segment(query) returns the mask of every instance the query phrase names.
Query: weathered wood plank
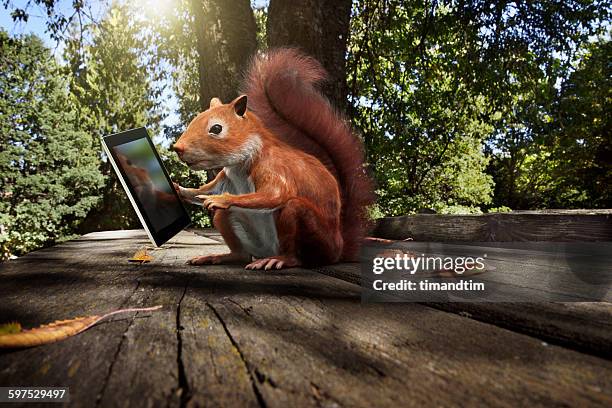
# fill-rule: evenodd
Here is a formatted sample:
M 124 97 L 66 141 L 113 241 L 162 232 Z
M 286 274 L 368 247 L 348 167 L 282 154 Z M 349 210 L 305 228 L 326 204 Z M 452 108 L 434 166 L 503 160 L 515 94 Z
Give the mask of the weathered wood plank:
M 117 247 L 123 245 L 130 250 L 142 244 L 138 239 L 120 243 L 100 241 L 96 243 L 96 251 L 92 252 L 81 240 L 69 242 L 56 247 L 38 251 L 22 258 L 0 265 L 0 321 L 13 320 L 20 321 L 26 328 L 57 320 L 83 315 L 96 314 L 128 306 L 128 300 L 137 292 L 139 271 L 138 267 L 128 264 Z M 123 334 L 129 325 L 131 316 L 118 318 L 93 328 L 82 335 L 42 347 L 22 350 L 0 350 L 0 384 L 23 386 L 68 386 L 75 406 L 95 406 L 98 394 L 102 388 Z
M 6 316 L 32 326 L 58 319 L 127 307 L 163 304 L 164 310 L 152 314 L 120 317 L 102 324 L 66 341 L 32 349 L 0 352 L 0 384 L 5 385 L 45 385 L 70 386 L 74 406 L 119 405 L 131 406 L 154 405 L 179 406 L 189 390 L 184 375 L 186 361 L 180 357 L 180 311 L 178 307 L 185 292 L 190 275 L 184 261 L 197 254 L 227 250 L 216 241 L 185 232 L 160 249 L 149 249 L 155 260 L 139 267 L 126 261 L 137 249 L 149 245 L 143 231 L 118 231 L 89 234 L 75 241 L 34 253 L 16 261 L 4 264 L 0 274 L 0 293 L 3 297 L 0 319 L 7 320 Z M 252 387 L 249 393 L 240 396 L 243 400 L 255 399 Z M 216 330 L 224 333 L 221 324 L 214 320 Z M 198 366 L 198 371 L 208 370 L 208 366 Z M 198 310 L 190 310 L 195 317 Z M 235 383 L 227 391 L 235 390 Z
M 539 212 L 519 212 L 473 215 L 420 214 L 378 219 L 372 236 L 383 238 L 403 240 L 409 238 L 419 241 L 451 242 L 455 241 L 498 242 L 521 241 L 612 241 L 612 210 L 591 210 L 580 212 L 573 211 Z
M 11 302 L 2 306 L 0 317 L 17 317 L 34 324 L 65 317 L 128 306 L 164 304 L 162 312 L 118 318 L 65 341 L 33 349 L 0 352 L 0 384 L 39 385 L 70 386 L 74 405 L 173 406 L 185 405 L 246 406 L 386 406 L 454 405 L 458 401 L 467 405 L 543 405 L 556 404 L 609 406 L 612 400 L 612 362 L 558 347 L 544 345 L 537 339 L 418 304 L 360 305 L 358 286 L 308 270 L 294 269 L 273 272 L 251 271 L 229 266 L 196 267 L 183 264 L 189 256 L 224 251 L 224 246 L 184 232 L 168 246 L 153 252 L 155 259 L 151 264 L 141 266 L 127 265 L 126 258 L 144 242 L 139 234 L 115 242 L 113 236 L 91 236 L 36 256 L 36 260 L 25 257 L 16 263 L 9 262 L 0 269 L 0 297 Z
M 211 363 L 220 365 L 221 375 L 227 379 L 225 395 L 221 393 L 222 387 L 213 387 L 215 378 L 195 375 L 194 371 L 211 372 L 210 360 L 205 360 L 206 356 L 214 355 L 211 344 L 193 344 L 192 340 L 200 340 L 195 334 L 206 334 L 200 325 L 203 310 L 190 308 L 189 302 L 183 303 L 191 280 L 193 267 L 185 265 L 185 261 L 195 255 L 226 250 L 218 242 L 187 232 L 183 232 L 162 248 L 151 252 L 157 259 L 143 268 L 146 272 L 141 279 L 140 291 L 146 293 L 146 304 L 166 304 L 163 314 L 155 314 L 147 321 L 136 321 L 125 333 L 125 341 L 116 356 L 113 370 L 101 401 L 102 406 L 116 404 L 116 400 L 130 406 L 154 406 L 158 405 L 181 406 L 192 400 L 197 405 L 218 405 L 227 400 L 227 395 L 238 395 L 234 402 L 256 401 L 248 381 L 242 380 L 247 387 L 241 393 L 233 394 L 239 387 L 238 377 L 233 376 L 234 372 L 223 366 L 223 359 Z M 206 329 L 225 334 L 221 325 L 217 322 Z
M 604 302 L 577 302 L 563 303 L 539 302 L 537 303 L 426 303 L 427 306 L 457 314 L 541 339 L 548 342 L 586 353 L 612 359 L 612 350 L 610 346 L 612 342 L 612 303 Z M 360 268 L 358 264 L 341 264 L 315 269 L 320 273 L 355 284 L 360 285 Z
M 181 303 L 180 313 L 182 343 L 181 355 L 183 360 L 185 376 L 188 386 L 187 400 L 191 406 L 239 407 L 258 407 L 259 403 L 246 364 L 241 355 L 207 301 L 195 293 L 190 287 Z
M 313 284 L 319 280 L 308 271 L 301 271 L 301 285 L 309 284 L 310 290 L 293 292 L 289 296 L 283 292 L 270 293 L 266 290 L 254 298 L 253 289 L 216 282 L 212 293 L 207 295 L 208 303 L 223 322 L 250 370 L 259 391 L 268 406 L 317 405 L 329 404 L 359 406 L 402 404 L 415 406 L 424 404 L 451 405 L 461 394 L 461 401 L 483 402 L 496 405 L 517 402 L 541 404 L 559 402 L 573 394 L 577 397 L 572 403 L 607 403 L 611 396 L 606 391 L 594 398 L 587 392 L 577 395 L 582 380 L 566 378 L 582 363 L 566 361 L 554 363 L 559 371 L 542 380 L 541 368 L 548 359 L 566 355 L 581 359 L 586 356 L 546 345 L 536 339 L 501 330 L 493 326 L 468 320 L 459 315 L 456 320 L 418 304 L 361 306 L 358 299 L 359 289 L 353 285 L 340 284 L 325 280 L 315 296 Z M 520 401 L 510 392 L 523 383 L 538 382 L 538 391 Z M 422 352 L 432 357 L 432 349 L 451 358 L 435 358 L 437 380 L 430 380 L 432 361 L 423 356 L 421 368 L 414 362 Z M 222 277 L 240 283 L 245 273 L 238 269 L 223 271 Z M 584 371 L 579 375 L 589 377 L 601 369 L 608 370 L 612 367 L 607 361 L 589 357 L 601 364 L 591 372 Z M 269 274 L 249 273 L 249 281 L 263 283 L 270 279 Z M 441 384 L 452 384 L 452 391 L 445 396 L 431 395 L 433 390 L 446 387 Z M 558 395 L 554 389 L 558 382 L 575 389 Z M 300 278 L 285 270 L 282 277 L 288 282 Z M 494 361 L 520 360 L 504 367 Z M 464 347 L 465 354 L 457 356 L 458 347 Z M 409 395 L 398 393 L 399 389 L 410 390 Z M 402 337 L 412 337 L 413 341 L 401 341 Z M 333 267 L 347 270 L 347 264 Z M 469 367 L 473 359 L 479 368 Z M 381 332 L 389 336 L 381 342 Z M 483 374 L 464 375 L 466 371 Z M 460 373 L 457 379 L 449 373 Z M 415 383 L 420 389 L 420 393 L 414 390 Z M 427 385 L 428 380 L 440 383 Z M 193 281 L 194 286 L 206 287 Z M 502 357 L 507 352 L 512 358 Z M 491 393 L 482 390 L 490 387 Z
M 584 242 L 562 243 L 541 242 L 519 243 L 471 243 L 467 244 L 416 242 L 397 242 L 389 247 L 403 250 L 414 254 L 438 257 L 484 257 L 487 270 L 477 276 L 479 280 L 489 283 L 491 287 L 500 292 L 496 297 L 500 301 L 504 292 L 507 302 L 520 301 L 554 300 L 559 301 L 612 301 L 612 243 L 604 242 Z
M 459 314 L 474 319 L 538 338 L 550 343 L 555 344 L 608 359 L 612 359 L 612 303 L 597 302 L 579 303 L 574 303 L 449 303 L 437 303 L 428 305 L 435 308 Z
M 232 301 L 220 299 L 211 302 L 255 373 L 258 389 L 269 407 L 329 405 L 364 407 L 377 406 L 450 406 L 458 403 L 494 406 L 515 405 L 605 405 L 612 403 L 611 384 L 604 378 L 612 373 L 612 364 L 608 361 L 547 345 L 536 339 L 500 329 L 496 327 L 413 304 L 361 305 L 358 300 L 345 299 L 321 301 L 297 296 L 265 296 L 261 302 L 234 294 Z
M 182 390 L 178 375 L 177 351 L 178 345 L 176 320 L 177 312 L 177 305 L 182 293 L 181 289 L 177 287 L 161 289 L 142 284 L 135 295 L 130 300 L 130 304 L 145 305 L 164 305 L 163 310 L 152 313 L 145 319 L 131 318 L 113 358 L 103 389 L 98 398 L 98 405 L 103 406 L 121 405 L 126 406 L 153 406 L 160 405 L 179 406 Z

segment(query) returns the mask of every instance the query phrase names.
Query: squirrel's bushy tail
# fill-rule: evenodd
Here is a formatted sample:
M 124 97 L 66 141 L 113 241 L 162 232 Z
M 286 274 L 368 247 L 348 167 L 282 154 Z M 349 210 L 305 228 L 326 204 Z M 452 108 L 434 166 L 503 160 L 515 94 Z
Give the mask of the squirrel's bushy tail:
M 317 88 L 317 84 L 326 79 L 326 72 L 316 60 L 304 55 L 295 49 L 281 48 L 254 57 L 246 77 L 243 92 L 247 94 L 249 106 L 270 130 L 289 144 L 319 158 L 330 170 L 339 181 L 342 197 L 342 233 L 344 244 L 342 260 L 352 260 L 356 259 L 368 225 L 366 211 L 366 207 L 373 202 L 373 185 L 364 168 L 364 153 L 361 140 L 353 133 L 346 118 L 336 111 Z

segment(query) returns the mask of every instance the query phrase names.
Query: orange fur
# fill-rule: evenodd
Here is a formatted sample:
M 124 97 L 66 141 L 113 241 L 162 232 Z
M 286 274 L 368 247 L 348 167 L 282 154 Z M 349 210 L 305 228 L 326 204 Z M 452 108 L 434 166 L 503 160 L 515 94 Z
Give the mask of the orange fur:
M 371 201 L 371 184 L 363 169 L 363 155 L 360 142 L 351 132 L 345 121 L 313 87 L 314 82 L 322 78 L 323 72 L 315 61 L 298 55 L 289 49 L 268 54 L 267 60 L 255 60 L 248 78 L 253 84 L 248 90 L 249 108 L 255 106 L 256 112 L 246 108 L 246 95 L 226 104 L 213 97 L 210 108 L 196 117 L 174 146 L 181 159 L 195 170 L 224 168 L 213 181 L 197 189 L 179 189 L 183 197 L 190 200 L 201 199 L 205 207 L 225 213 L 233 208 L 273 211 L 278 241 L 278 253 L 247 265 L 253 268 L 278 268 L 303 264 L 324 264 L 355 257 L 365 227 L 364 206 Z M 224 216 L 218 226 L 234 253 L 244 251 Z
M 342 193 L 342 233 L 344 240 L 342 260 L 355 260 L 369 224 L 365 210 L 374 201 L 373 184 L 364 167 L 364 153 L 361 141 L 351 129 L 346 118 L 334 109 L 328 100 L 317 90 L 317 85 L 326 79 L 327 74 L 318 61 L 290 48 L 280 48 L 255 57 L 247 74 L 243 91 L 249 98 L 249 106 L 259 117 L 267 128 L 288 144 L 315 156 L 332 172 L 337 179 Z

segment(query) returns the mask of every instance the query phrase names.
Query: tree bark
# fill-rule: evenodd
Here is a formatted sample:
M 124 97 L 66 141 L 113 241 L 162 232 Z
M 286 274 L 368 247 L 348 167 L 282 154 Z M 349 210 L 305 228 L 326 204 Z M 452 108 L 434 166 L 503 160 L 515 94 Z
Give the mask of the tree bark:
M 271 0 L 268 11 L 267 29 L 268 47 L 291 46 L 296 47 L 320 61 L 329 74 L 329 80 L 322 88 L 323 92 L 339 110 L 345 111 L 347 107 L 346 56 L 347 38 L 349 34 L 351 8 L 352 0 Z
M 255 18 L 249 0 L 191 0 L 191 6 L 194 19 L 194 30 L 196 34 L 199 65 L 199 103 L 202 110 L 208 109 L 211 97 L 217 97 L 226 103 L 237 97 L 238 85 L 250 59 L 257 47 Z

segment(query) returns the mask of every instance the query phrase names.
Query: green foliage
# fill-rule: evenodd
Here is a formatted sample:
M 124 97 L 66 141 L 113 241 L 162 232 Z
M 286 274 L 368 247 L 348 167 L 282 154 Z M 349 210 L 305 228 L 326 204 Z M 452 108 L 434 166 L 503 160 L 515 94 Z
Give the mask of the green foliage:
M 267 48 L 267 23 L 268 15 L 266 6 L 253 9 L 257 30 L 256 36 L 257 38 L 257 45 L 258 49 L 263 50 Z
M 489 208 L 487 212 L 490 213 L 507 213 L 512 211 L 513 210 L 506 206 L 500 206 L 502 207 L 497 207 Z
M 579 206 L 594 207 L 612 206 L 604 186 L 608 185 L 610 164 L 602 158 L 610 149 L 610 141 L 603 130 L 607 124 L 603 113 L 609 105 L 609 62 L 605 78 L 605 51 L 592 68 L 575 68 L 576 61 L 588 62 L 591 37 L 603 31 L 610 14 L 610 4 L 602 1 L 480 2 L 431 2 L 396 0 L 359 0 L 354 3 L 348 63 L 348 79 L 354 124 L 363 131 L 369 162 L 378 182 L 379 205 L 384 213 L 391 215 L 414 211 L 425 206 L 443 212 L 464 210 L 469 212 L 490 207 L 534 208 Z M 585 172 L 579 163 L 586 163 L 590 170 Z M 578 128 L 570 129 L 570 122 Z
M 516 138 L 506 136 L 502 139 L 507 144 L 513 140 L 515 145 L 497 157 L 492 168 L 505 188 L 496 193 L 496 203 L 509 203 L 516 208 L 612 208 L 612 194 L 609 187 L 612 180 L 612 142 L 610 133 L 611 83 L 612 74 L 609 61 L 611 47 L 608 35 L 587 43 L 578 49 L 578 61 L 558 87 L 552 87 L 550 95 L 534 96 L 529 100 L 531 112 L 522 112 L 523 124 L 509 133 Z
M 431 21 L 422 4 L 413 1 L 407 8 L 405 2 L 389 1 L 384 9 L 382 5 L 371 1 L 357 1 L 355 5 L 348 65 L 354 123 L 363 131 L 370 168 L 374 171 L 378 187 L 379 205 L 386 215 L 397 215 L 415 211 L 424 207 L 446 212 L 462 209 L 468 212 L 478 211 L 477 205 L 491 202 L 492 180 L 485 172 L 488 160 L 484 155 L 482 143 L 492 130 L 483 117 L 485 99 L 476 94 L 463 82 L 454 68 L 457 58 L 462 52 L 463 35 L 461 31 L 443 24 L 451 12 L 449 8 L 439 7 L 436 24 L 437 36 L 435 43 L 425 45 L 422 32 Z
M 140 228 L 139 223 L 123 190 L 106 158 L 101 156 L 102 149 L 99 141 L 102 136 L 134 128 L 145 126 L 154 133 L 158 131 L 162 113 L 160 102 L 162 88 L 156 83 L 160 78 L 159 67 L 150 47 L 151 41 L 142 24 L 137 21 L 126 6 L 114 5 L 98 25 L 84 27 L 91 39 L 91 44 L 83 44 L 83 35 L 73 27 L 73 33 L 67 41 L 64 56 L 67 62 L 66 71 L 71 76 L 70 91 L 77 110 L 77 119 L 81 128 L 89 134 L 100 157 L 100 170 L 107 180 L 103 190 L 103 198 L 89 214 L 81 230 L 86 231 L 131 228 Z
M 6 32 L 0 31 L 0 139 L 0 259 L 30 251 L 72 233 L 98 201 L 103 178 L 98 169 L 98 157 L 92 147 L 92 138 L 75 125 L 75 107 L 68 97 L 66 80 L 52 56 L 36 36 L 10 38 Z
M 85 28 L 91 32 L 91 45 L 82 44 L 82 35 L 73 28 L 73 36 L 66 41 L 65 59 L 68 63 L 66 70 L 72 77 L 70 89 L 80 108 L 79 117 L 84 128 L 97 137 L 136 127 L 147 125 L 155 131 L 161 117 L 159 102 L 162 90 L 155 82 L 161 78 L 155 58 L 150 49 L 150 39 L 144 31 L 144 26 L 131 16 L 126 6 L 113 6 L 99 24 Z
M 172 11 L 148 16 L 149 20 L 148 28 L 152 35 L 152 44 L 158 57 L 168 69 L 164 77 L 169 80 L 174 94 L 179 96 L 176 112 L 181 122 L 186 125 L 200 112 L 199 93 L 199 66 L 195 20 L 191 8 L 194 3 L 187 0 L 174 0 Z M 176 129 L 171 129 L 170 132 L 176 132 Z
M 193 38 L 188 35 L 190 20 L 183 21 L 173 14 L 165 15 L 164 19 L 156 22 L 158 33 L 151 31 L 149 26 L 134 17 L 136 10 L 123 6 L 112 7 L 100 24 L 92 27 L 92 45 L 83 46 L 80 41 L 82 37 L 74 35 L 67 43 L 66 58 L 69 62 L 68 70 L 74 73 L 71 90 L 81 110 L 82 123 L 96 140 L 105 135 L 145 125 L 154 136 L 162 131 L 160 124 L 164 112 L 161 106 L 163 89 L 161 80 L 170 79 L 175 93 L 180 95 L 178 113 L 182 123 L 188 124 L 198 111 L 198 99 L 197 62 L 188 47 L 196 47 Z M 103 158 L 101 162 L 101 172 L 108 177 L 104 190 L 104 198 L 99 205 L 89 213 L 82 230 L 102 230 L 141 227 L 122 188 L 108 162 Z M 167 147 L 179 136 L 185 124 L 163 129 L 164 133 L 156 142 L 160 155 L 173 180 L 183 186 L 197 186 L 203 184 L 205 175 L 191 172 Z M 199 208 L 187 205 L 192 217 L 193 225 L 203 227 L 211 225 L 207 213 Z M 174 64 L 169 75 L 165 69 L 170 61 Z M 187 7 L 187 2 L 179 2 L 178 7 Z
M 550 199 L 544 204 L 549 207 L 564 206 L 578 208 L 612 208 L 612 123 L 610 115 L 612 111 L 612 66 L 610 60 L 612 53 L 612 43 L 609 35 L 584 47 L 584 54 L 576 69 L 564 83 L 561 89 L 559 101 L 553 111 L 551 124 L 553 136 L 547 143 L 547 150 L 551 151 L 551 158 L 555 166 L 551 171 L 554 182 L 554 188 L 544 192 Z
M 551 152 L 558 149 L 560 139 L 555 136 L 563 119 L 557 108 L 562 98 L 561 92 L 582 56 L 583 50 L 595 36 L 605 30 L 610 16 L 610 3 L 602 1 L 573 1 L 552 1 L 530 2 L 498 2 L 488 10 L 477 2 L 468 2 L 461 11 L 463 26 L 470 37 L 478 40 L 466 42 L 467 55 L 471 55 L 464 71 L 464 78 L 471 79 L 473 89 L 486 97 L 488 109 L 494 131 L 487 140 L 488 153 L 491 158 L 489 170 L 496 183 L 493 205 L 518 209 L 563 208 L 574 207 L 579 201 L 588 208 L 599 207 L 604 204 L 582 200 L 583 180 L 569 179 L 566 173 L 569 169 L 560 167 L 559 157 Z M 580 115 L 589 118 L 593 111 L 582 104 Z M 574 168 L 580 168 L 579 161 L 573 161 Z M 577 139 L 575 135 L 568 134 L 569 138 Z

